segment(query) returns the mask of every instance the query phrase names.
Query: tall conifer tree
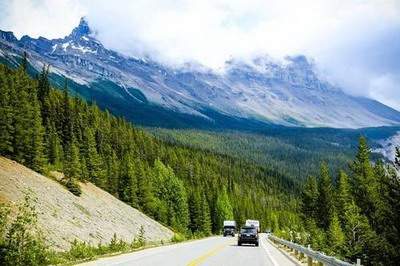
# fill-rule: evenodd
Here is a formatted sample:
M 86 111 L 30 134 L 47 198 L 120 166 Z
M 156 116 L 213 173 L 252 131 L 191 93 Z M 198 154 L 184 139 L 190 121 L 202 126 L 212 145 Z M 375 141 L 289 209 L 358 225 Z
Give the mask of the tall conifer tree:
M 314 176 L 310 176 L 306 181 L 302 194 L 302 202 L 301 206 L 302 210 L 302 214 L 307 218 L 310 219 L 315 219 L 319 214 L 317 213 L 318 209 L 317 210 L 318 198 L 318 186 L 316 178 Z
M 13 104 L 14 90 L 14 84 L 11 80 L 9 75 L 7 75 L 7 69 L 2 65 L 0 65 L 0 154 L 11 157 L 13 154 L 13 136 L 14 132 L 13 119 L 13 115 L 14 117 L 12 102 Z
M 332 180 L 330 176 L 328 167 L 326 163 L 321 163 L 320 178 L 318 186 L 318 212 L 319 224 L 323 229 L 328 229 L 334 212 L 334 197 L 332 184 Z

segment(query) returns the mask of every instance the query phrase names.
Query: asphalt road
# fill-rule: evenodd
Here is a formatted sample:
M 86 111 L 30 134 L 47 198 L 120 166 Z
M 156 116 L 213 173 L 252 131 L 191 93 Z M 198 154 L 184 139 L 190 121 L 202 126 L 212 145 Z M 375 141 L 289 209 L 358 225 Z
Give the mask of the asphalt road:
M 98 265 L 105 266 L 154 266 L 158 265 L 167 266 L 196 266 L 200 265 L 205 266 L 240 266 L 244 265 L 249 266 L 263 265 L 280 266 L 292 266 L 297 265 L 279 251 L 279 250 L 266 240 L 266 234 L 260 234 L 260 246 L 258 247 L 247 245 L 241 246 L 237 246 L 237 237 L 224 237 L 220 236 L 166 246 L 158 247 L 112 257 L 104 258 L 94 261 L 82 264 L 86 266 Z

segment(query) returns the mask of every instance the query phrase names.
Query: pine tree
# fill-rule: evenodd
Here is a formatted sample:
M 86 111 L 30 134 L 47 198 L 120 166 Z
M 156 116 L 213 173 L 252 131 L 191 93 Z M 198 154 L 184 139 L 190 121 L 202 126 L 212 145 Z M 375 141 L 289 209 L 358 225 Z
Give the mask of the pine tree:
M 334 197 L 331 177 L 329 176 L 329 172 L 328 167 L 326 163 L 321 163 L 321 169 L 320 178 L 318 186 L 318 221 L 320 226 L 324 229 L 328 229 L 331 220 L 334 212 Z
M 388 231 L 393 231 L 393 229 L 387 229 L 391 222 L 390 214 L 392 207 L 388 200 L 387 194 L 389 193 L 390 188 L 387 187 L 387 176 L 385 168 L 379 159 L 376 163 L 374 168 L 369 159 L 370 155 L 370 151 L 367 145 L 365 138 L 361 137 L 360 140 L 358 152 L 354 161 L 351 165 L 352 175 L 352 188 L 355 200 L 359 208 L 361 214 L 365 219 L 361 233 L 364 239 L 362 246 L 365 254 L 369 257 L 368 259 L 371 263 L 378 262 L 383 262 L 386 266 L 391 262 L 390 257 L 394 257 L 396 253 L 390 243 Z
M 345 224 L 344 231 L 346 240 L 346 244 L 344 247 L 345 252 L 344 253 L 347 258 L 353 261 L 360 257 L 362 260 L 370 265 L 374 265 L 375 255 L 371 256 L 373 254 L 377 252 L 382 252 L 385 248 L 384 246 L 378 247 L 381 241 L 376 234 L 371 228 L 366 217 L 361 213 L 361 209 L 353 201 L 348 205 L 344 215 Z
M 15 73 L 15 93 L 12 99 L 12 105 L 14 110 L 12 123 L 14 129 L 14 133 L 12 141 L 13 149 L 13 155 L 14 159 L 21 163 L 26 164 L 26 158 L 30 148 L 31 140 L 29 137 L 29 130 L 30 130 L 28 126 L 31 122 L 31 113 L 29 101 L 29 90 L 30 82 L 28 78 L 21 68 Z
M 272 232 L 278 232 L 280 227 L 277 215 L 275 214 L 274 213 L 271 217 L 271 226 Z
M 311 245 L 312 249 L 316 250 L 320 250 L 327 251 L 327 240 L 326 242 L 327 237 L 325 233 L 325 230 L 323 230 L 317 226 L 316 221 L 312 219 L 313 220 L 306 220 L 305 222 L 305 226 L 309 234 L 309 238 L 307 242 Z
M 45 101 L 45 99 L 49 96 L 50 90 L 50 84 L 48 78 L 49 70 L 49 66 L 44 65 L 40 74 L 39 73 L 38 82 L 38 99 L 42 105 Z
M 129 155 L 125 154 L 121 161 L 120 169 L 119 174 L 118 195 L 120 199 L 128 203 L 132 206 L 137 207 L 137 184 L 134 166 L 132 160 Z
M 6 66 L 0 65 L 0 154 L 10 157 L 13 153 L 13 135 L 14 131 L 13 122 L 13 113 L 12 98 L 14 93 L 14 83 L 10 79 L 9 75 L 6 74 L 7 72 Z
M 72 110 L 72 106 L 69 94 L 68 93 L 67 86 L 67 82 L 65 79 L 64 89 L 63 89 L 62 110 L 62 138 L 64 150 L 68 144 L 72 141 L 73 137 L 73 127 Z
M 48 130 L 46 138 L 47 140 L 46 151 L 47 149 L 47 156 L 49 163 L 55 167 L 57 169 L 61 169 L 62 167 L 63 155 L 63 151 L 60 139 L 57 133 L 57 131 L 55 127 L 54 122 L 52 122 L 46 126 Z
M 38 172 L 43 172 L 46 163 L 46 159 L 44 151 L 44 128 L 42 122 L 39 101 L 38 103 L 36 88 L 31 88 L 29 100 L 31 105 L 31 118 L 28 131 L 30 140 L 30 150 L 27 157 L 27 165 L 34 170 Z
M 355 159 L 350 166 L 351 170 L 352 170 L 351 181 L 352 192 L 355 198 L 356 203 L 361 209 L 363 214 L 370 218 L 372 217 L 374 211 L 373 196 L 373 190 L 375 186 L 374 174 L 372 166 L 370 162 L 370 150 L 364 137 L 360 137 L 358 151 Z
M 63 164 L 64 168 L 64 174 L 65 174 L 67 178 L 74 178 L 78 179 L 80 178 L 81 170 L 81 165 L 80 158 L 79 149 L 77 146 L 75 139 L 71 139 L 73 140 L 69 143 L 67 145 L 65 152 L 64 160 Z
M 19 69 L 16 73 L 15 94 L 12 103 L 15 111 L 13 117 L 14 136 L 13 137 L 13 155 L 16 160 L 25 164 L 29 167 L 36 171 L 43 172 L 46 161 L 44 154 L 44 142 L 43 138 L 44 134 L 44 130 L 41 119 L 40 108 L 37 98 L 37 94 L 36 87 L 23 70 Z
M 87 129 L 89 130 L 86 130 L 84 149 L 86 153 L 86 165 L 89 177 L 89 180 L 95 184 L 101 187 L 103 187 L 103 178 L 102 159 L 98 153 L 97 150 L 96 146 L 96 142 L 93 131 L 91 129 Z
M 106 168 L 107 186 L 107 190 L 112 194 L 116 196 L 118 196 L 118 181 L 120 177 L 119 176 L 119 166 L 118 161 L 119 161 L 114 150 L 112 150 L 110 146 L 105 150 L 107 150 L 106 161 Z M 136 199 L 137 197 L 137 195 L 132 196 Z M 135 176 L 134 180 L 136 181 L 136 173 Z M 135 207 L 137 207 L 137 199 L 136 203 Z M 136 190 L 135 193 L 137 194 Z M 137 183 L 136 186 L 137 188 Z
M 301 203 L 302 213 L 305 217 L 307 219 L 313 219 L 317 218 L 318 214 L 317 212 L 318 196 L 318 186 L 316 178 L 314 176 L 310 176 L 306 181 L 302 194 L 302 199 Z
M 378 233 L 382 236 L 390 243 L 391 247 L 391 254 L 389 257 L 391 262 L 396 262 L 400 260 L 400 255 L 398 251 L 400 247 L 400 180 L 398 172 L 398 168 L 396 168 L 400 161 L 400 155 L 399 150 L 400 149 L 396 148 L 396 155 L 394 165 L 394 167 L 387 168 L 387 172 L 385 178 L 381 182 L 380 193 L 382 200 L 377 209 L 376 217 L 378 218 L 379 224 Z M 388 262 L 387 265 L 391 265 Z
M 80 171 L 79 180 L 84 181 L 89 181 L 89 173 L 87 167 L 86 157 L 84 153 L 82 152 L 80 152 L 80 160 L 79 158 L 80 164 Z
M 201 227 L 202 221 L 200 220 L 204 217 L 202 217 L 202 204 L 199 192 L 197 190 L 190 193 L 189 192 L 188 200 L 189 212 L 190 220 L 189 227 L 193 234 L 194 233 L 200 231 L 201 231 Z
M 334 254 L 341 254 L 343 246 L 345 242 L 345 236 L 342 230 L 340 222 L 338 216 L 335 211 L 331 220 L 328 230 L 328 239 L 330 247 L 331 252 Z
M 216 216 L 217 214 L 216 225 L 219 232 L 222 228 L 224 219 L 225 220 L 232 220 L 233 218 L 233 209 L 230 202 L 227 192 L 226 188 L 224 187 L 220 193 L 217 198 L 216 207 Z
M 172 226 L 182 232 L 183 232 L 187 229 L 189 222 L 189 214 L 186 191 L 182 181 L 177 178 L 171 168 L 166 166 L 158 159 L 157 159 L 154 164 L 152 173 L 154 188 L 156 199 L 160 200 L 158 207 L 161 208 L 165 207 L 168 213 L 167 218 L 168 224 Z
M 203 193 L 202 197 L 200 223 L 200 231 L 207 236 L 211 234 L 211 222 L 210 209 L 205 195 Z
M 351 193 L 350 186 L 347 174 L 343 171 L 340 171 L 339 174 L 338 183 L 336 193 L 336 203 L 337 211 L 339 215 L 339 217 L 343 217 L 345 211 L 347 207 L 351 202 L 353 200 L 352 197 Z M 343 219 L 341 219 L 342 224 L 344 223 Z
M 38 77 L 37 96 L 38 99 L 40 104 L 42 120 L 47 122 L 49 118 L 50 106 L 49 93 L 50 95 L 50 84 L 48 79 L 49 71 L 49 66 L 44 65 L 42 69 L 42 71 Z
M 373 228 L 376 232 L 380 234 L 382 233 L 386 234 L 388 230 L 387 229 L 389 224 L 391 224 L 391 218 L 392 206 L 388 200 L 389 198 L 389 176 L 382 161 L 378 160 L 373 168 L 374 172 L 374 179 L 375 177 L 374 187 L 369 188 L 371 195 L 371 199 L 373 206 L 374 211 L 371 218 L 370 223 Z
M 150 180 L 148 179 L 148 175 L 145 170 L 143 165 L 140 162 L 136 163 L 136 178 L 138 186 L 137 193 L 138 205 L 139 209 L 143 211 L 147 214 L 152 216 L 154 211 L 154 197 L 152 191 Z

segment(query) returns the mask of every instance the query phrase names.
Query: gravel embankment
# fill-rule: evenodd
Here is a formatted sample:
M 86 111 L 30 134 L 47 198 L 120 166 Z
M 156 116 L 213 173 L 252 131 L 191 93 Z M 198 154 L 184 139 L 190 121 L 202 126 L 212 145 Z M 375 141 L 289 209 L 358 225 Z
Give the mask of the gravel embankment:
M 81 183 L 82 193 L 81 197 L 76 197 L 56 181 L 41 175 L 11 160 L 0 156 L 0 200 L 8 202 L 12 204 L 23 199 L 24 191 L 31 190 L 37 198 L 36 209 L 38 213 L 39 225 L 43 231 L 49 245 L 57 250 L 67 250 L 74 239 L 85 241 L 95 245 L 99 243 L 108 243 L 114 234 L 130 243 L 138 233 L 141 226 L 144 227 L 146 240 L 152 242 L 169 241 L 173 235 L 172 231 L 135 209 L 120 201 L 110 194 L 90 183 Z

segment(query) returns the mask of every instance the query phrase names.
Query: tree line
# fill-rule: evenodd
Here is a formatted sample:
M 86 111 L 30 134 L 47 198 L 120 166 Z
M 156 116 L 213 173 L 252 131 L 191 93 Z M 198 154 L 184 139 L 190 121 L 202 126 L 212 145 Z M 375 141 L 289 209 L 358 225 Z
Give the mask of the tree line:
M 326 162 L 321 165 L 319 178 L 311 176 L 306 181 L 302 195 L 301 211 L 304 221 L 304 226 L 307 234 L 302 241 L 309 244 L 315 249 L 353 261 L 360 257 L 363 265 L 396 265 L 400 258 L 400 183 L 398 173 L 400 166 L 400 151 L 397 149 L 397 158 L 394 166 L 386 165 L 379 160 L 372 164 L 370 158 L 371 152 L 364 137 L 360 137 L 358 151 L 354 159 L 349 166 L 349 172 L 341 171 L 335 179 L 330 175 Z
M 233 218 L 242 224 L 246 218 L 260 219 L 267 226 L 283 226 L 299 221 L 296 211 L 298 203 L 295 184 L 290 179 L 263 166 L 226 155 L 184 146 L 166 143 L 135 127 L 126 120 L 99 109 L 95 103 L 89 103 L 69 93 L 67 81 L 63 90 L 53 89 L 48 80 L 49 67 L 45 67 L 35 78 L 29 77 L 26 71 L 28 64 L 26 56 L 18 69 L 12 69 L 0 64 L 0 154 L 17 161 L 41 173 L 47 174 L 53 170 L 62 171 L 65 175 L 66 185 L 74 194 L 79 195 L 78 181 L 91 182 L 104 189 L 116 197 L 177 231 L 189 236 L 217 233 L 221 230 L 223 220 Z

